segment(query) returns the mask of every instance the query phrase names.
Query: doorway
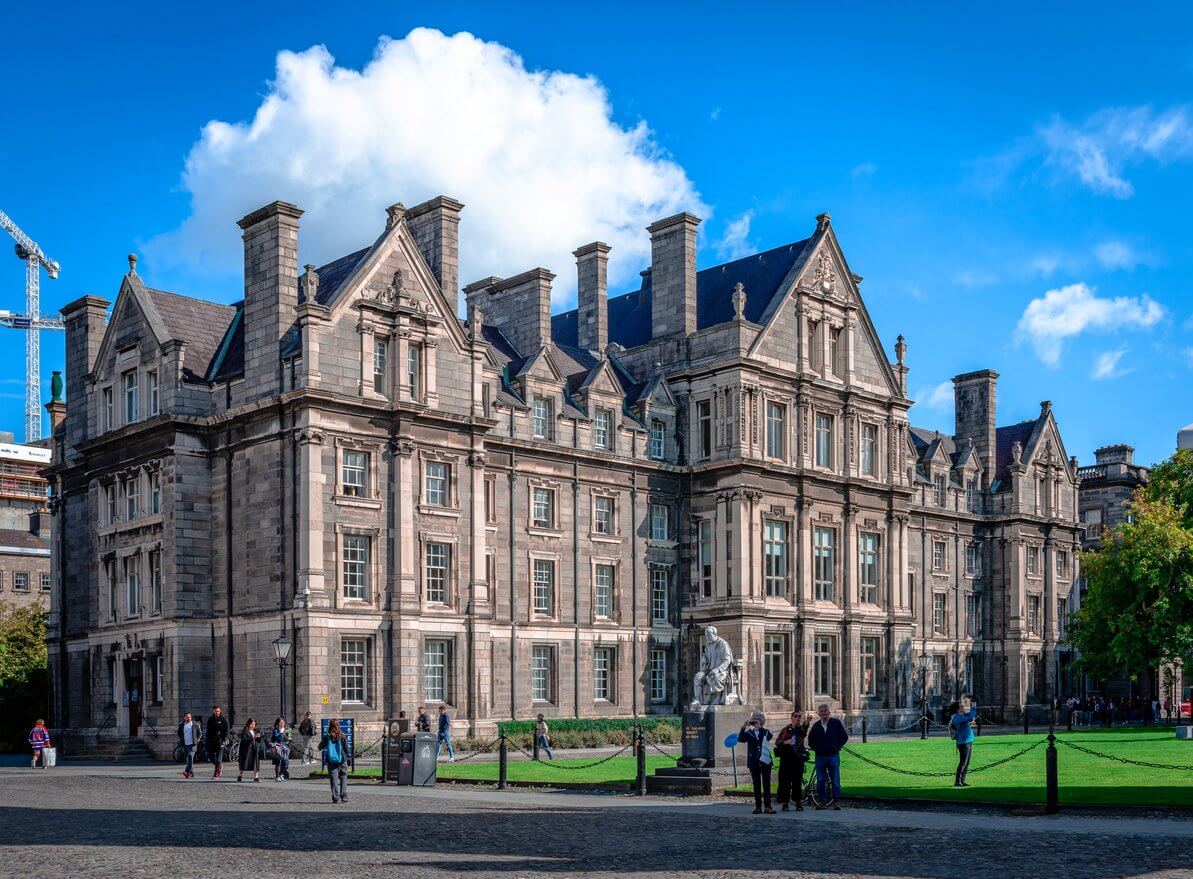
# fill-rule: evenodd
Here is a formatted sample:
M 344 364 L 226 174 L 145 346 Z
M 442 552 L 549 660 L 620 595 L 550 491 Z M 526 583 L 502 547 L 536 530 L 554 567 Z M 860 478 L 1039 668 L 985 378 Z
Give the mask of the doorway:
M 143 663 L 141 659 L 126 659 L 126 691 L 128 698 L 128 737 L 136 737 L 143 721 L 142 712 L 142 706 L 144 698 L 143 685 Z

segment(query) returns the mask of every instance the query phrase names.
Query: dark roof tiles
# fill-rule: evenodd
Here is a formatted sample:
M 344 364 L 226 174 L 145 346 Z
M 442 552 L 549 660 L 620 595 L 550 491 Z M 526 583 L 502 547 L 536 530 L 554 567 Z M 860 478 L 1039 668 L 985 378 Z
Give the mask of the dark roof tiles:
M 189 379 L 203 379 L 238 309 L 233 305 L 227 305 L 151 288 L 145 288 L 172 339 L 187 342 L 183 374 Z

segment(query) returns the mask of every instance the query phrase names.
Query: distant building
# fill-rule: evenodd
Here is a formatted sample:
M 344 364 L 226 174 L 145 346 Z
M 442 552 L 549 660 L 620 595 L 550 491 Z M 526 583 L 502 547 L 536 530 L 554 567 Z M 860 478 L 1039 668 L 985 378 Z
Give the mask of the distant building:
M 1178 431 L 1177 438 L 1177 449 L 1189 449 L 1193 450 L 1193 422 Z
M 1129 445 L 1121 444 L 1100 448 L 1095 451 L 1095 464 L 1078 468 L 1080 481 L 1079 494 L 1080 520 L 1083 526 L 1082 549 L 1087 551 L 1099 549 L 1104 533 L 1127 520 L 1129 514 L 1127 507 L 1137 488 L 1147 484 L 1149 477 L 1148 469 L 1133 462 L 1134 448 Z
M 48 502 L 48 483 L 41 471 L 52 462 L 49 448 L 14 444 L 12 433 L 0 432 L 0 601 L 21 605 L 36 603 L 48 609 L 51 582 Z

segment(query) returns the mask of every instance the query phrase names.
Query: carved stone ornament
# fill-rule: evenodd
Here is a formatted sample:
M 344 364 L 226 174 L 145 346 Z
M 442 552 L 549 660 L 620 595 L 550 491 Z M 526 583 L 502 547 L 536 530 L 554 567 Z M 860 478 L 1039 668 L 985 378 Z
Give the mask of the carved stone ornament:
M 409 440 L 399 440 L 396 444 L 396 449 L 399 454 L 403 456 L 409 456 L 413 454 L 415 450 L 415 444 Z
M 473 453 L 469 455 L 468 462 L 470 467 L 479 468 L 484 468 L 486 463 L 486 458 L 484 453 Z
M 299 436 L 299 441 L 305 444 L 309 443 L 322 444 L 325 436 L 323 431 L 315 429 L 306 429 L 301 432 Z
M 742 283 L 738 282 L 735 286 L 732 295 L 732 302 L 734 310 L 734 316 L 736 321 L 740 321 L 744 320 L 744 311 L 747 297 Z
M 1021 464 L 1022 446 L 1020 442 L 1017 441 L 1012 444 L 1011 451 L 1013 464 L 1017 465 Z
M 378 303 L 385 305 L 393 306 L 397 305 L 403 295 L 404 281 L 404 274 L 403 270 L 399 268 L 394 271 L 391 281 L 388 285 L 376 294 L 375 299 Z
M 837 279 L 832 263 L 832 259 L 826 248 L 822 248 L 817 255 L 817 264 L 814 270 L 812 281 L 812 286 L 828 294 L 835 294 Z

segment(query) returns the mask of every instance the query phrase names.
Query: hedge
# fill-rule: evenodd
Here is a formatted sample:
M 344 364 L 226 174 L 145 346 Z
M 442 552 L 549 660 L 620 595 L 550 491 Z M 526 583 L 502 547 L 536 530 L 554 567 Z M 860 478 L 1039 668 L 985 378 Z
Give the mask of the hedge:
M 641 726 L 647 733 L 661 726 L 668 726 L 678 731 L 681 727 L 681 720 L 680 716 L 648 715 L 635 718 L 545 718 L 551 733 L 596 731 L 603 732 L 618 731 L 628 733 L 636 726 Z M 497 723 L 499 733 L 509 736 L 534 733 L 535 720 L 507 721 Z

